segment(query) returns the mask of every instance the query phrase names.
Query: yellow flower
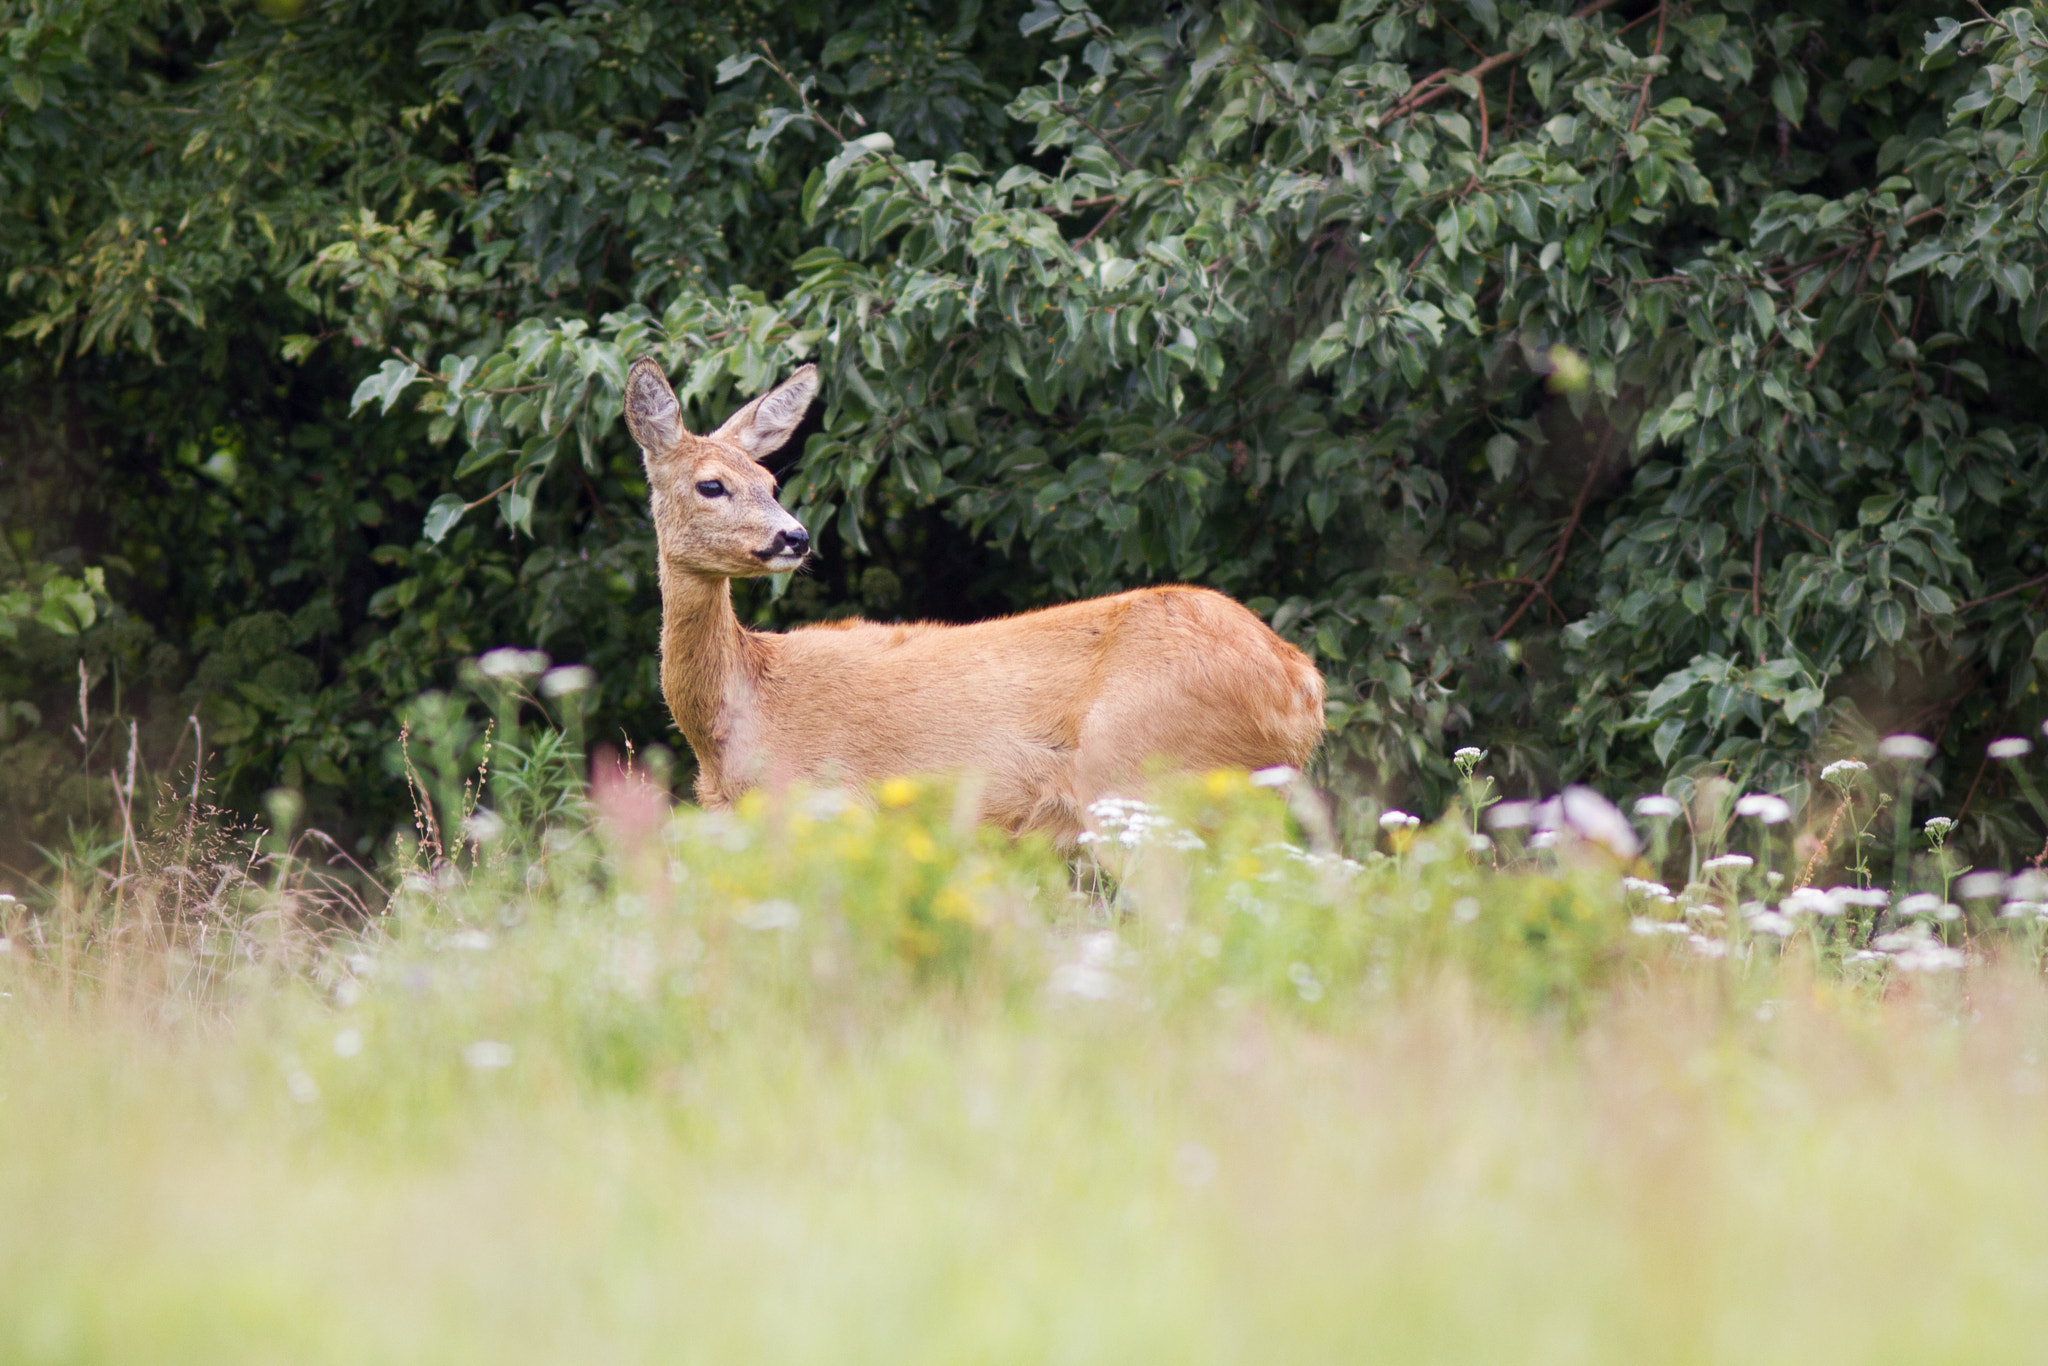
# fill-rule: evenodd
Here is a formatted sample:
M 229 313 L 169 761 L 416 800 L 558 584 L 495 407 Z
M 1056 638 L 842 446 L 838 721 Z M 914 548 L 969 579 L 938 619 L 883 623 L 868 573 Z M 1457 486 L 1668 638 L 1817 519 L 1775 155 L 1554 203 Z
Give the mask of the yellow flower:
M 1210 796 L 1216 798 L 1224 797 L 1242 789 L 1246 784 L 1246 776 L 1238 770 L 1218 768 L 1210 770 L 1204 775 L 1203 784 L 1205 792 Z
M 915 780 L 903 776 L 887 779 L 881 786 L 878 795 L 882 805 L 889 808 L 900 808 L 907 805 L 918 796 L 919 787 Z
M 938 850 L 930 836 L 921 829 L 913 829 L 904 840 L 904 847 L 912 858 L 921 863 L 931 863 L 937 856 Z
M 1241 855 L 1232 863 L 1232 874 L 1241 879 L 1255 879 L 1262 871 L 1262 864 L 1256 857 L 1249 855 Z
M 767 801 L 765 794 L 757 788 L 747 790 L 734 805 L 737 812 L 742 818 L 750 820 L 757 819 L 765 812 Z

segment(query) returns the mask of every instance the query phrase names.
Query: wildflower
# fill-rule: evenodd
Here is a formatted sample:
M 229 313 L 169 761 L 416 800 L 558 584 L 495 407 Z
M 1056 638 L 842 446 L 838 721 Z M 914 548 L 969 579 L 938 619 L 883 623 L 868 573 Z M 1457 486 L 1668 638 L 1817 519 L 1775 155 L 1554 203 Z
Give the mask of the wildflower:
M 1111 999 L 1121 992 L 1121 983 L 1111 970 L 1118 948 L 1117 936 L 1111 931 L 1101 931 L 1084 936 L 1081 941 L 1077 961 L 1059 966 L 1052 975 L 1048 987 L 1053 994 L 1098 1001 Z
M 1844 759 L 1831 762 L 1822 769 L 1821 776 L 1823 780 L 1841 786 L 1846 786 L 1868 770 L 1868 764 L 1854 759 Z
M 1475 833 L 1467 836 L 1467 852 L 1476 855 L 1482 855 L 1491 851 L 1495 845 L 1487 835 Z
M 1958 879 L 1955 885 L 1955 892 L 1965 900 L 1980 900 L 2002 895 L 2006 888 L 2006 877 L 2002 872 L 1990 870 L 1969 873 Z
M 595 670 L 583 665 L 566 665 L 551 669 L 542 675 L 539 686 L 541 692 L 548 697 L 558 697 L 587 689 L 596 682 Z
M 2009 879 L 2005 885 L 2005 894 L 2008 899 L 2019 900 L 2048 900 L 2048 874 L 2032 868 L 2024 869 Z
M 332 1043 L 333 1051 L 337 1057 L 346 1059 L 359 1055 L 362 1050 L 363 1042 L 360 1031 L 353 1028 L 345 1028 L 336 1034 Z
M 1724 957 L 1728 950 L 1725 942 L 1694 933 L 1689 933 L 1686 941 L 1698 955 L 1710 959 L 1718 959 Z
M 450 934 L 445 941 L 447 947 L 467 951 L 481 951 L 490 949 L 493 944 L 492 936 L 486 931 L 479 929 L 463 929 Z
M 489 1070 L 500 1069 L 510 1066 L 514 1057 L 513 1047 L 507 1043 L 484 1040 L 473 1042 L 463 1047 L 461 1055 L 465 1064 L 474 1070 Z
M 1926 834 L 1937 841 L 1945 839 L 1956 827 L 1957 823 L 1954 819 L 1943 816 L 1935 816 L 1928 819 L 1923 827 Z
M 1987 754 L 1989 758 L 2003 760 L 2021 758 L 2030 753 L 2033 746 L 2028 739 L 2021 737 L 2004 737 L 1991 742 L 1987 747 Z
M 1656 896 L 1670 896 L 1670 889 L 1665 885 L 1655 881 L 1632 876 L 1621 879 L 1621 884 L 1625 891 Z
M 1922 946 L 1930 941 L 1931 936 L 1925 926 L 1917 924 L 1876 936 L 1871 942 L 1871 947 L 1881 952 L 1890 953 Z
M 1762 910 L 1746 917 L 1746 923 L 1753 932 L 1772 935 L 1781 938 L 1788 936 L 1795 930 L 1795 924 L 1790 918 L 1776 911 Z
M 1897 762 L 1921 762 L 1932 756 L 1934 752 L 1933 744 L 1920 736 L 1908 734 L 1895 734 L 1886 737 L 1879 742 L 1878 751 L 1882 757 Z
M 1468 896 L 1457 899 L 1452 905 L 1452 917 L 1455 923 L 1468 924 L 1477 919 L 1483 908 L 1478 898 Z
M 1844 906 L 1829 893 L 1813 887 L 1801 887 L 1788 894 L 1780 903 L 1780 912 L 1787 914 L 1797 914 L 1808 913 L 1821 916 L 1832 916 L 1841 914 Z
M 17 904 L 17 898 L 11 894 L 0 893 L 0 905 L 8 905 Z
M 1962 949 L 1936 944 L 1930 944 L 1894 954 L 1892 961 L 1900 970 L 1910 972 L 1922 971 L 1926 972 L 1960 970 L 1966 965 L 1966 957 Z
M 1753 867 L 1754 859 L 1747 855 L 1731 853 L 1707 859 L 1701 865 L 1702 871 L 1716 871 L 1724 869 L 1739 871 Z
M 1468 764 L 1475 765 L 1483 760 L 1486 756 L 1486 751 L 1477 747 L 1466 746 L 1455 751 L 1453 757 L 1455 761 Z
M 1532 802 L 1512 800 L 1500 802 L 1486 812 L 1487 823 L 1496 830 L 1525 828 L 1531 823 L 1533 807 Z
M 1565 789 L 1558 799 L 1564 826 L 1581 838 L 1602 846 L 1617 858 L 1626 861 L 1634 859 L 1640 851 L 1640 843 L 1632 827 L 1620 810 L 1593 789 L 1582 786 L 1573 786 Z
M 548 668 L 551 659 L 540 650 L 524 650 L 513 647 L 501 647 L 485 653 L 477 661 L 479 671 L 489 678 L 521 678 L 539 674 Z
M 1792 807 L 1781 798 L 1770 794 L 1752 793 L 1739 798 L 1734 807 L 1736 815 L 1756 819 L 1763 824 L 1772 825 L 1785 822 L 1792 814 Z
M 1998 914 L 2001 919 L 2014 919 L 2032 916 L 2038 918 L 2048 913 L 2048 904 L 2036 901 L 2015 900 L 2004 903 Z
M 1931 914 L 1937 911 L 1943 903 L 1939 896 L 1924 892 L 1910 895 L 1900 900 L 1896 908 L 1897 914 L 1904 916 Z
M 1838 886 L 1829 890 L 1828 895 L 1840 905 L 1881 908 L 1889 904 L 1890 898 L 1889 893 L 1883 889 L 1846 886 Z
M 877 796 L 882 805 L 892 809 L 904 807 L 916 798 L 919 789 L 916 780 L 901 776 L 889 778 L 881 784 Z
M 489 843 L 500 837 L 506 831 L 506 824 L 502 817 L 487 808 L 479 807 L 463 821 L 464 837 L 479 843 Z
M 1288 786 L 1301 776 L 1299 770 L 1287 765 L 1276 765 L 1254 771 L 1250 774 L 1249 781 L 1254 786 L 1268 788 L 1279 788 Z
M 1643 936 L 1651 936 L 1661 934 L 1689 934 L 1690 932 L 1684 922 L 1674 921 L 1660 921 L 1648 917 L 1639 916 L 1630 918 L 1630 928 L 1632 933 Z
M 1529 847 L 1533 849 L 1548 849 L 1554 847 L 1557 842 L 1557 832 L 1551 830 L 1537 831 L 1528 840 Z
M 1391 809 L 1381 815 L 1378 822 L 1381 829 L 1389 832 L 1416 828 L 1420 823 L 1420 819 L 1397 809 Z
M 741 913 L 737 918 L 738 923 L 746 928 L 762 932 L 794 929 L 800 921 L 801 913 L 797 906 L 787 900 L 770 900 L 757 903 Z

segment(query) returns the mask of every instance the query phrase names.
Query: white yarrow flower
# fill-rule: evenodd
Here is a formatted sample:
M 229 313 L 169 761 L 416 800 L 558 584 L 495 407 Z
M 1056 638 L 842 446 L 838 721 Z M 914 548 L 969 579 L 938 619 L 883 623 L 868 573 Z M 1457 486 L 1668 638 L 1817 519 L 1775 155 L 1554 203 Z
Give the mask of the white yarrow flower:
M 1703 871 L 1734 870 L 1744 870 L 1753 866 L 1754 861 L 1753 857 L 1737 853 L 1730 853 L 1707 859 L 1700 866 Z
M 1935 751 L 1933 744 L 1922 737 L 1910 734 L 1895 734 L 1886 737 L 1879 742 L 1878 751 L 1881 756 L 1887 759 L 1900 762 L 1919 762 L 1931 757 Z
M 1383 830 L 1392 831 L 1412 829 L 1418 827 L 1421 823 L 1419 818 L 1397 809 L 1390 809 L 1381 815 L 1378 823 Z
M 1755 819 L 1766 825 L 1782 823 L 1790 819 L 1792 812 L 1791 805 L 1781 798 L 1771 794 L 1751 793 L 1739 798 L 1734 807 L 1736 815 Z
M 1890 893 L 1884 889 L 1847 886 L 1838 886 L 1829 890 L 1829 896 L 1843 906 L 1884 907 L 1890 903 Z
M 2004 737 L 1991 742 L 1987 747 L 1987 753 L 1990 758 L 2004 760 L 2020 758 L 2030 753 L 2033 747 L 2031 741 L 2023 737 Z
M 1286 787 L 1300 777 L 1300 771 L 1288 765 L 1276 765 L 1252 771 L 1249 780 L 1253 786 L 1272 788 Z
M 1766 910 L 1747 916 L 1745 921 L 1753 932 L 1771 935 L 1782 938 L 1791 935 L 1796 927 L 1792 919 L 1778 912 Z
M 1854 759 L 1844 759 L 1832 762 L 1822 768 L 1821 775 L 1823 780 L 1831 782 L 1841 781 L 1845 782 L 1868 770 L 1868 764 Z
M 1788 894 L 1780 903 L 1780 911 L 1787 914 L 1812 914 L 1822 916 L 1840 915 L 1844 906 L 1826 891 L 1811 887 L 1801 887 Z
M 1896 909 L 1898 915 L 1909 916 L 1936 913 L 1943 903 L 1941 897 L 1925 892 L 1912 894 L 1899 900 Z
M 1650 818 L 1674 818 L 1683 814 L 1682 805 L 1674 798 L 1660 794 L 1650 794 L 1638 798 L 1634 804 L 1634 810 L 1637 817 Z
M 1486 751 L 1477 747 L 1465 746 L 1455 751 L 1453 756 L 1454 760 L 1461 760 L 1476 764 L 1486 757 Z
M 539 685 L 541 693 L 550 697 L 558 697 L 589 688 L 596 682 L 596 673 L 586 665 L 567 665 L 549 669 L 542 677 Z
M 1486 819 L 1489 826 L 1497 830 L 1526 828 L 1532 821 L 1533 803 L 1518 800 L 1511 800 L 1498 803 L 1486 811 Z
M 478 668 L 485 676 L 493 678 L 513 678 L 537 675 L 547 669 L 550 662 L 549 656 L 542 651 L 521 649 L 514 647 L 501 647 L 487 652 L 477 660 Z
M 2006 893 L 2007 881 L 2004 873 L 1992 869 L 1967 873 L 1957 880 L 1954 887 L 1956 894 L 1967 900 L 1978 900 L 2001 896 Z
M 1602 795 L 1587 786 L 1571 786 L 1560 794 L 1559 801 L 1564 825 L 1581 838 L 1605 847 L 1614 856 L 1625 861 L 1634 859 L 1640 852 L 1640 842 L 1626 816 Z

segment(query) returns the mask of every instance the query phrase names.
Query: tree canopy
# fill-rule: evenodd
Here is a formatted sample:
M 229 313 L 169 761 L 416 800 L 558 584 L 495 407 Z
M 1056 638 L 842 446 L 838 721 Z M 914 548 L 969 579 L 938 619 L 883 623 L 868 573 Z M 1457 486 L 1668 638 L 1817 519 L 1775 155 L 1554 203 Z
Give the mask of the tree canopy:
M 1331 781 L 1440 804 L 1459 744 L 1489 747 L 1514 786 L 1589 777 L 1618 793 L 1712 766 L 1745 785 L 1804 796 L 1819 765 L 1895 728 L 1938 738 L 1928 810 L 1963 811 L 1978 847 L 2030 855 L 2039 838 L 1983 744 L 2040 723 L 2048 634 L 2042 373 L 2048 10 L 1753 0 L 1352 0 L 1323 4 L 582 3 L 0 0 L 0 540 L 0 805 L 43 837 L 92 811 L 121 739 L 78 713 L 134 718 L 137 745 L 171 763 L 198 728 L 233 801 L 281 782 L 367 833 L 402 806 L 397 718 L 469 654 L 513 642 L 596 668 L 596 728 L 646 744 L 670 734 L 656 685 L 652 535 L 619 395 L 631 359 L 659 355 L 699 430 L 806 359 L 825 373 L 825 407 L 782 459 L 787 501 L 820 539 L 819 572 L 742 595 L 751 620 L 778 626 L 850 612 L 960 619 L 1156 581 L 1205 582 L 1242 599 L 1313 654 L 1330 679 Z

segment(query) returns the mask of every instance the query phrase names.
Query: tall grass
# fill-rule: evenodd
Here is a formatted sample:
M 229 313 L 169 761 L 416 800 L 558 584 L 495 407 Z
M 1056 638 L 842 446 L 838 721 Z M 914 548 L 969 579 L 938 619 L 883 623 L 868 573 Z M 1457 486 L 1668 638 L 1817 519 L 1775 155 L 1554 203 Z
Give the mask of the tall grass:
M 1985 1361 L 2029 1359 L 2048 1331 L 2048 1010 L 2030 882 L 1975 883 L 1930 837 L 1878 903 L 1842 830 L 1884 829 L 1868 768 L 1843 787 L 1831 853 L 1798 844 L 1775 808 L 1699 783 L 1629 825 L 1586 793 L 1544 808 L 1497 804 L 1476 756 L 1464 803 L 1431 825 L 1386 812 L 1342 853 L 1323 805 L 1283 775 L 1202 774 L 1105 810 L 1078 859 L 974 827 L 950 785 L 901 779 L 864 794 L 808 791 L 718 814 L 674 807 L 644 769 L 601 764 L 589 789 L 576 753 L 503 694 L 487 734 L 450 703 L 423 707 L 406 743 L 422 817 L 374 885 L 342 879 L 285 796 L 252 846 L 217 837 L 205 859 L 142 836 L 118 879 L 70 874 L 0 912 L 0 1359 L 11 1362 L 1106 1361 Z

